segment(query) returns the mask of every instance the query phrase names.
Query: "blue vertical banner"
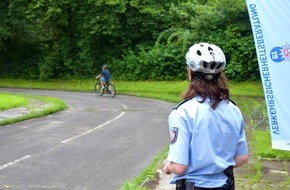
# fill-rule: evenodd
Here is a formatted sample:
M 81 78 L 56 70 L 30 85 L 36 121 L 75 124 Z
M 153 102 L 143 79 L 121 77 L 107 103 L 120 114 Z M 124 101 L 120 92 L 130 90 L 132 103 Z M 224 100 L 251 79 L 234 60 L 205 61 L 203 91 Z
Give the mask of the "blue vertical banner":
M 269 124 L 271 135 L 272 148 L 275 149 L 286 150 L 290 151 L 290 0 L 246 0 L 249 15 L 254 38 L 259 66 L 266 101 Z

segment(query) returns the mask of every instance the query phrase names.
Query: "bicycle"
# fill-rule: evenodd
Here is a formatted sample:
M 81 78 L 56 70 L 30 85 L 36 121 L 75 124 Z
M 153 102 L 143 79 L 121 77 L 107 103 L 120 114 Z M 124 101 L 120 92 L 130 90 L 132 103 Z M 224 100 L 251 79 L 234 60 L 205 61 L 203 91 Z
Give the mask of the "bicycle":
M 95 86 L 95 93 L 96 91 L 97 95 L 102 96 L 103 94 L 107 94 L 111 97 L 114 98 L 116 94 L 116 90 L 114 84 L 110 81 L 106 81 L 104 85 L 104 89 L 102 89 L 102 86 L 100 81 L 98 80 L 97 79 Z

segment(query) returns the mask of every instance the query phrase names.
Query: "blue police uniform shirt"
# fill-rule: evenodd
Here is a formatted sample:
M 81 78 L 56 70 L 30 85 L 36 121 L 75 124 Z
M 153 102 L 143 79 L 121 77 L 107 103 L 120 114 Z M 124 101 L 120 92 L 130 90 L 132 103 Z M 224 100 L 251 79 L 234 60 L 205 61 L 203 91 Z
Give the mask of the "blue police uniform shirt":
M 171 184 L 175 184 L 176 180 L 181 179 L 185 179 L 194 183 L 195 186 L 207 188 L 220 187 L 226 184 L 227 177 L 223 172 L 227 167 L 235 165 L 234 156 L 239 155 L 244 155 L 248 153 L 246 138 L 244 130 L 244 121 L 240 110 L 232 102 L 224 101 L 220 102 L 216 109 L 213 110 L 210 106 L 209 99 L 207 99 L 204 103 L 200 103 L 201 97 L 196 97 L 185 101 L 175 107 L 169 116 L 169 129 L 171 137 L 171 141 L 167 160 L 180 164 L 187 165 L 187 170 L 182 176 L 175 175 L 171 181 Z

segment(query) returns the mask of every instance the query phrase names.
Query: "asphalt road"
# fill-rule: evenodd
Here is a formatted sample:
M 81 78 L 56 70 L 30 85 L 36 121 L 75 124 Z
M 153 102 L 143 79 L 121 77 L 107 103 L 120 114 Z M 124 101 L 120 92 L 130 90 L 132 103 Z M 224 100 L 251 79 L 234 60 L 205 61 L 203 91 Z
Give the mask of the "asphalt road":
M 29 120 L 6 126 L 0 128 L 0 189 L 7 190 L 118 190 L 126 181 L 135 177 L 165 148 L 169 141 L 169 135 L 167 125 L 167 117 L 175 104 L 151 99 L 117 95 L 115 98 L 105 97 L 99 97 L 93 93 L 82 93 L 38 90 L 16 89 L 0 89 L 0 91 L 9 91 L 14 93 L 46 95 L 63 99 L 69 107 L 65 110 L 45 117 Z

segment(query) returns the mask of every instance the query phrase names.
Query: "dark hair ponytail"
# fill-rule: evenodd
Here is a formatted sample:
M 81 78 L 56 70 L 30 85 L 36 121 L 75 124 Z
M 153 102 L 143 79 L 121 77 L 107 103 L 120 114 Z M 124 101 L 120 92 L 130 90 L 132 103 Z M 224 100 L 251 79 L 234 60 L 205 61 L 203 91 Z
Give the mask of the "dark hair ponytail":
M 224 73 L 220 73 L 213 75 L 212 79 L 208 80 L 206 75 L 203 73 L 199 73 L 191 71 L 191 78 L 192 78 L 187 90 L 184 92 L 183 96 L 183 100 L 190 98 L 192 98 L 198 95 L 202 97 L 201 104 L 205 101 L 207 97 L 210 99 L 211 107 L 214 109 L 218 106 L 219 102 L 223 101 L 224 100 L 229 101 L 230 97 L 229 90 L 227 85 L 228 81 Z

